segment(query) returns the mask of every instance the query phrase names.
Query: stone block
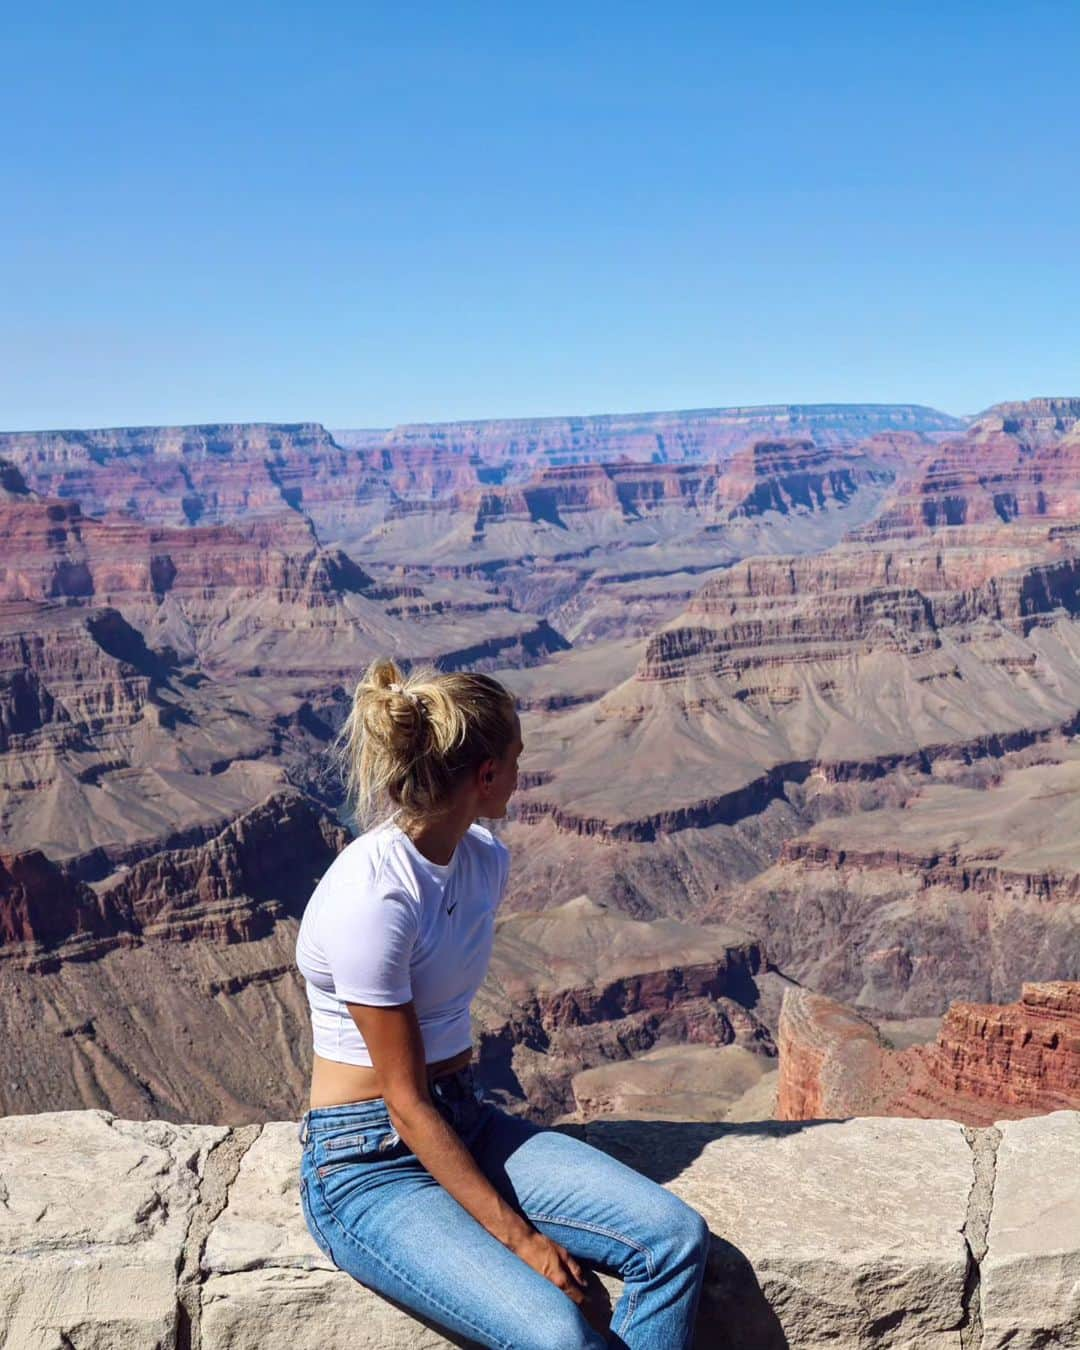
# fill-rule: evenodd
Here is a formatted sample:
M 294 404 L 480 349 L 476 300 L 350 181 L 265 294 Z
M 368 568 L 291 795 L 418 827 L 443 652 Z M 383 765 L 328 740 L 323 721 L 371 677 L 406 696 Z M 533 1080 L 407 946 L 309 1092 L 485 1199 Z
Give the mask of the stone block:
M 456 1343 L 336 1268 L 311 1238 L 303 1218 L 298 1189 L 300 1149 L 294 1122 L 268 1123 L 245 1155 L 230 1189 L 228 1203 L 213 1225 L 203 1253 L 201 1350 L 262 1350 L 271 1345 L 287 1345 L 290 1350 L 438 1350 Z
M 972 1156 L 959 1123 L 861 1117 L 840 1121 L 667 1126 L 648 1122 L 592 1123 L 587 1138 L 662 1183 L 702 1213 L 714 1237 L 695 1350 L 825 1350 L 859 1350 L 869 1346 L 903 1350 L 959 1350 L 967 1254 L 962 1232 L 972 1180 Z
M 1080 1348 L 1080 1112 L 1057 1111 L 1044 1116 L 997 1123 L 1002 1135 L 997 1151 L 993 1198 L 986 1253 L 981 1270 L 981 1299 L 984 1336 L 982 1350 L 1041 1350 L 1046 1347 Z
M 4 1345 L 21 1350 L 174 1350 L 181 1318 L 178 1285 L 186 1237 L 209 1151 L 229 1133 L 220 1127 L 120 1120 L 104 1110 L 72 1110 L 0 1118 L 0 1298 Z

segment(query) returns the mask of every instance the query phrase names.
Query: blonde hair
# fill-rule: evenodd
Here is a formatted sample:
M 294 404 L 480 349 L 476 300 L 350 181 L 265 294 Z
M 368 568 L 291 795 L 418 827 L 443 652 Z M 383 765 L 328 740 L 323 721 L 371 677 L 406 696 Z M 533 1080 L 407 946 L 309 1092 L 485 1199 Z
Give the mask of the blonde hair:
M 486 758 L 502 759 L 515 737 L 514 697 L 498 680 L 481 673 L 439 671 L 427 665 L 403 674 L 392 659 L 373 660 L 355 687 L 351 709 L 334 743 L 333 752 L 346 787 L 348 801 L 362 829 L 385 813 L 410 821 L 442 813 L 458 784 Z

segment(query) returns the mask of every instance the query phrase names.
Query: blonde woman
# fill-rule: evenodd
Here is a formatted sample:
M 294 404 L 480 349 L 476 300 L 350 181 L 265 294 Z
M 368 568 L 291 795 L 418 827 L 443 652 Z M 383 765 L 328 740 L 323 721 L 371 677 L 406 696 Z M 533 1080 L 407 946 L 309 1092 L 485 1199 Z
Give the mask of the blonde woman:
M 506 888 L 510 859 L 505 845 L 477 820 L 502 818 L 516 785 L 522 733 L 512 697 L 497 680 L 480 673 L 402 672 L 389 660 L 372 663 L 358 686 L 339 743 L 347 784 L 362 823 L 376 819 L 338 855 L 313 893 L 300 924 L 296 955 L 310 1002 L 315 1051 L 309 1108 L 300 1122 L 302 1207 L 313 1238 L 334 1265 L 430 1324 L 480 1346 L 535 1350 L 679 1350 L 690 1345 L 708 1249 L 708 1230 L 700 1214 L 660 1186 L 581 1140 L 508 1114 L 483 1098 L 473 1076 L 469 1007 L 489 965 L 495 912 Z M 613 1272 L 626 1282 L 612 1314 L 594 1271 Z

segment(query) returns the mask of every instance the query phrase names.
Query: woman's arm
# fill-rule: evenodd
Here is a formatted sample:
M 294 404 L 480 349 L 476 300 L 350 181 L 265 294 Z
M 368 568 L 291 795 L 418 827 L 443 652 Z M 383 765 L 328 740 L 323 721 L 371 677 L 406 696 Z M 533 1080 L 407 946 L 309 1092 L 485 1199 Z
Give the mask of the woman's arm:
M 413 1002 L 394 1006 L 346 1004 L 367 1046 L 392 1123 L 402 1139 L 433 1177 L 498 1240 L 579 1304 L 585 1299 L 587 1280 L 580 1266 L 567 1250 L 542 1234 L 504 1200 L 477 1165 L 458 1134 L 436 1108 L 429 1094 L 422 1037 Z

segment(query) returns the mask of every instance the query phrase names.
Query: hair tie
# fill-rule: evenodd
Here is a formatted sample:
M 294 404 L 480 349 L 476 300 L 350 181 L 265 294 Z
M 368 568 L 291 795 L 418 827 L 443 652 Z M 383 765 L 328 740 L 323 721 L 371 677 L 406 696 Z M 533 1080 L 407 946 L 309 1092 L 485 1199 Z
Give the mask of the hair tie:
M 387 686 L 389 692 L 403 694 L 415 706 L 420 707 L 420 703 L 419 696 L 413 691 L 408 690 L 399 682 L 393 682 Z

